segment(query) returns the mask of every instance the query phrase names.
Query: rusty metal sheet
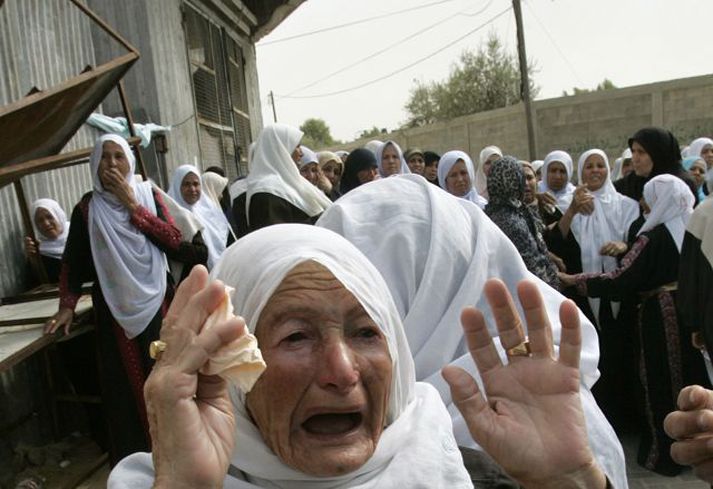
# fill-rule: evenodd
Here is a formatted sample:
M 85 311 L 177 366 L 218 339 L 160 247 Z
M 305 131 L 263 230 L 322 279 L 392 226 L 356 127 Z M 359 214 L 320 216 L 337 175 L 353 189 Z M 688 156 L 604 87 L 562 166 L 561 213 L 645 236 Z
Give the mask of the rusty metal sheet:
M 131 52 L 89 71 L 84 72 L 49 90 L 33 94 L 0 109 L 0 168 L 21 162 L 58 154 L 88 117 L 100 104 L 138 58 L 138 53 Z M 18 137 L 19 128 L 31 128 L 32 138 Z

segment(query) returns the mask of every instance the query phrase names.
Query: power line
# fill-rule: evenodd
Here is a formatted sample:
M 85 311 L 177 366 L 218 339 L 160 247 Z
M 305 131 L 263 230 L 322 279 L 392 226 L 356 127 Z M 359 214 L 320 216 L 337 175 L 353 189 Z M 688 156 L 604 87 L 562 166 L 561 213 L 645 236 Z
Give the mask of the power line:
M 443 46 L 437 50 L 407 65 L 381 77 L 374 79 L 346 89 L 315 95 L 295 96 L 283 96 L 279 98 L 294 99 L 306 99 L 319 98 L 336 95 L 359 89 L 389 78 L 410 68 L 438 54 L 444 50 L 450 47 L 488 25 L 506 13 L 513 9 L 511 5 L 484 23 L 472 30 Z
M 458 16 L 464 15 L 470 17 L 478 16 L 488 9 L 494 0 L 489 0 L 485 6 L 477 12 L 472 14 L 468 14 L 463 12 L 457 12 L 449 16 L 415 32 L 403 38 L 392 44 L 370 54 L 346 66 L 340 68 L 308 84 L 294 90 L 283 96 L 278 95 L 278 97 L 289 97 L 295 94 L 313 86 L 326 81 L 335 75 L 340 74 L 358 65 L 384 53 L 396 47 L 413 38 L 423 34 L 449 20 Z
M 535 12 L 534 9 L 529 7 L 529 2 L 525 1 L 524 3 L 525 5 L 533 16 L 540 27 L 549 39 L 551 43 L 560 55 L 567 65 L 572 73 L 578 81 L 579 85 L 583 85 L 583 83 L 575 69 L 573 65 L 565 55 L 547 29 L 541 21 Z
M 282 38 L 258 43 L 258 47 L 279 43 L 303 37 L 305 37 L 321 33 L 367 22 L 384 18 L 399 14 L 418 10 L 445 3 L 448 3 L 459 0 L 441 0 L 435 2 L 388 13 L 337 25 Z

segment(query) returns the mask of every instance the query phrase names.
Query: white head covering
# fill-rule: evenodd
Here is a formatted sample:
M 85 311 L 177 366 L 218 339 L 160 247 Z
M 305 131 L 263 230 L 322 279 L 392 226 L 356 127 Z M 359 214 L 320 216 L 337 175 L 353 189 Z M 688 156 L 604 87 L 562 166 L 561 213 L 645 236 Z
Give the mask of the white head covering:
M 346 159 L 346 158 L 349 154 L 349 151 L 343 150 L 338 150 L 334 153 L 339 157 L 343 164 Z
M 39 250 L 40 254 L 52 258 L 61 259 L 63 254 L 69 232 L 70 223 L 67 220 L 65 212 L 59 204 L 54 200 L 46 198 L 42 198 L 33 202 L 31 206 L 31 217 L 36 239 L 39 241 Z M 61 228 L 60 235 L 54 239 L 47 238 L 39 229 L 35 223 L 35 217 L 36 213 L 39 208 L 47 210 Z
M 382 141 L 378 140 L 371 140 L 364 145 L 364 148 L 370 151 L 375 155 L 377 154 L 377 150 L 384 144 Z
M 121 136 L 110 134 L 99 137 L 95 145 L 89 161 L 93 182 L 93 193 L 89 204 L 88 223 L 92 256 L 98 279 L 105 300 L 113 316 L 130 339 L 142 333 L 161 306 L 165 295 L 167 282 L 167 263 L 165 255 L 141 232 L 130 222 L 131 215 L 125 207 L 112 193 L 104 190 L 98 174 L 98 169 L 102 156 L 104 142 L 111 141 L 122 147 L 130 166 L 125 180 L 133 190 L 137 202 L 153 214 L 157 212 L 150 182 L 137 183 L 134 178 L 135 158 L 126 140 Z
M 442 189 L 447 190 L 447 186 L 446 179 L 453 166 L 460 160 L 463 160 L 470 179 L 471 185 L 473 185 L 474 179 L 474 172 L 472 160 L 465 152 L 458 150 L 447 151 L 440 159 L 437 172 L 439 185 Z M 478 193 L 473 186 L 467 194 L 460 197 L 474 203 L 483 209 L 488 201 Z
M 498 335 L 490 308 L 482 291 L 485 281 L 492 277 L 501 278 L 515 298 L 517 283 L 524 278 L 536 282 L 542 294 L 552 326 L 556 351 L 560 339 L 559 306 L 565 298 L 528 271 L 514 245 L 486 215 L 471 203 L 454 197 L 418 176 L 408 175 L 368 183 L 340 198 L 317 222 L 317 226 L 330 229 L 344 236 L 366 255 L 385 279 L 403 322 L 416 367 L 416 379 L 430 383 L 438 389 L 452 416 L 456 439 L 460 445 L 475 447 L 462 417 L 452 402 L 448 386 L 439 373 L 445 364 L 457 365 L 465 369 L 481 382 L 475 366 L 467 351 L 460 322 L 460 314 L 464 306 L 473 305 L 484 313 L 491 335 Z M 588 390 L 598 377 L 599 348 L 596 332 L 584 315 L 579 314 L 582 326 L 581 391 L 590 443 L 596 456 L 615 485 L 626 487 L 626 473 L 623 452 L 614 432 L 597 406 Z M 505 353 L 496 339 L 496 346 L 504 359 Z
M 537 173 L 542 167 L 544 163 L 544 161 L 542 160 L 535 160 L 531 162 L 530 163 L 534 171 L 537 175 Z
M 309 148 L 301 144 L 300 148 L 302 153 L 302 156 L 298 165 L 300 169 L 306 165 L 312 163 L 319 163 L 319 160 L 315 152 Z
M 573 164 L 571 156 L 566 151 L 556 150 L 549 153 L 546 157 L 542 166 L 541 175 L 541 180 L 538 186 L 539 192 L 550 192 L 557 200 L 557 205 L 563 213 L 570 204 L 572 195 L 576 187 L 571 182 L 573 170 Z M 553 162 L 559 162 L 564 165 L 567 175 L 567 181 L 563 189 L 556 191 L 550 188 L 547 181 L 548 167 Z
M 636 201 L 617 192 L 613 185 L 610 174 L 608 159 L 605 153 L 599 149 L 592 149 L 582 154 L 578 161 L 578 181 L 582 183 L 582 172 L 588 158 L 593 155 L 598 155 L 603 158 L 607 171 L 606 180 L 598 190 L 590 192 L 594 198 L 594 212 L 588 215 L 577 213 L 572 220 L 570 228 L 581 249 L 581 257 L 583 272 L 588 273 L 610 272 L 618 268 L 618 262 L 615 257 L 603 256 L 599 253 L 602 246 L 608 241 L 627 241 L 628 230 L 632 222 L 639 218 L 639 205 Z M 600 298 L 589 298 L 590 305 L 597 321 L 599 317 Z M 615 318 L 618 313 L 618 303 L 611 303 Z
M 632 153 L 630 148 L 626 148 L 622 153 L 620 157 L 615 160 L 614 168 L 611 174 L 611 181 L 617 181 L 623 177 L 623 164 L 626 159 L 630 160 L 632 157 Z
M 479 164 L 474 181 L 474 185 L 478 194 L 482 196 L 487 200 L 488 199 L 487 182 L 487 177 L 484 172 L 484 164 L 493 155 L 503 156 L 502 150 L 496 146 L 487 146 L 480 152 L 479 159 Z
M 309 216 L 314 216 L 324 211 L 332 203 L 327 196 L 303 177 L 301 175 L 291 156 L 294 150 L 298 145 L 303 135 L 300 130 L 284 124 L 270 124 L 265 127 L 260 134 L 255 148 L 251 165 L 251 171 L 247 179 L 247 188 L 246 211 L 249 220 L 249 207 L 252 196 L 257 193 L 269 193 L 284 199 L 303 211 Z
M 201 177 L 202 192 L 209 198 L 212 203 L 219 207 L 221 206 L 221 200 L 223 192 L 228 183 L 228 179 L 225 177 L 211 171 L 206 171 Z
M 382 434 L 374 455 L 364 466 L 344 476 L 321 478 L 307 475 L 285 465 L 265 444 L 262 437 L 247 412 L 242 395 L 236 395 L 237 442 L 231 463 L 246 475 L 253 484 L 245 487 L 316 488 L 349 487 L 372 488 L 423 485 L 427 487 L 471 487 L 452 433 L 449 417 L 435 390 L 424 384 L 415 384 L 413 363 L 401 322 L 386 285 L 376 268 L 349 242 L 329 230 L 299 224 L 284 224 L 267 227 L 250 234 L 229 248 L 211 275 L 236 289 L 231 297 L 235 308 L 245 319 L 249 330 L 253 333 L 263 308 L 289 271 L 302 262 L 312 260 L 325 266 L 357 299 L 386 336 L 393 369 L 387 416 L 388 425 Z
M 695 199 L 688 186 L 678 177 L 668 174 L 662 174 L 653 178 L 646 183 L 643 190 L 643 197 L 651 211 L 645 216 L 646 220 L 637 235 L 653 229 L 660 224 L 664 224 L 674 240 L 680 253 L 683 239 L 688 222 L 692 213 Z
M 713 139 L 705 137 L 701 137 L 694 140 L 690 145 L 687 152 L 687 156 L 693 156 L 700 157 L 703 150 L 708 146 L 713 146 Z
M 208 259 L 207 266 L 210 271 L 225 250 L 230 230 L 230 226 L 220 206 L 212 201 L 205 192 L 205 188 L 201 188 L 201 196 L 195 204 L 189 205 L 183 198 L 181 191 L 182 182 L 187 175 L 193 173 L 201 182 L 201 175 L 197 168 L 191 165 L 181 165 L 174 172 L 168 194 L 182 207 L 192 212 L 203 226 L 202 237 L 208 249 Z M 189 240 L 193 237 L 183 237 Z
M 381 177 L 385 177 L 382 167 L 382 159 L 384 150 L 387 146 L 391 145 L 395 148 L 400 160 L 400 171 L 396 174 L 407 174 L 411 173 L 409 168 L 404 158 L 402 150 L 396 142 L 389 140 L 380 145 L 376 150 L 375 154 L 377 162 L 378 168 L 379 173 Z

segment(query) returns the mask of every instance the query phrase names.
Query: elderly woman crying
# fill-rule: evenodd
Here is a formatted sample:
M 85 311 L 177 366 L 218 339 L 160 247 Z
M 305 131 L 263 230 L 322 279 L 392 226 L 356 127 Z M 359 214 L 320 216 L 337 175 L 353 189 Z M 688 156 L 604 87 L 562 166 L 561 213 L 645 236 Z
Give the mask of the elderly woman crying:
M 224 283 L 209 282 L 205 270 L 197 268 L 179 290 L 161 335 L 166 347 L 146 388 L 154 443 L 153 465 L 149 454 L 135 454 L 125 459 L 111 474 L 108 487 L 199 487 L 284 488 L 307 487 L 340 488 L 473 487 L 453 437 L 449 416 L 434 387 L 415 381 L 414 365 L 399 315 L 384 281 L 374 266 L 352 244 L 329 230 L 299 225 L 276 225 L 258 231 L 232 245 L 212 274 Z M 502 282 L 490 281 L 485 290 L 493 305 L 507 304 L 496 317 L 510 363 L 503 365 L 478 311 L 467 308 L 462 317 L 469 348 L 482 372 L 491 402 L 490 407 L 470 375 L 452 366 L 443 372 L 472 433 L 496 461 L 524 487 L 564 487 L 565 480 L 577 487 L 605 488 L 607 482 L 589 450 L 578 393 L 579 334 L 578 313 L 569 301 L 561 309 L 563 327 L 559 358 L 554 358 L 549 327 L 539 294 L 532 284 L 522 283 L 519 297 L 527 312 L 532 357 L 522 351 L 525 334 L 511 319 L 518 314 Z M 250 392 L 236 391 L 231 405 L 227 383 L 221 378 L 196 373 L 216 350 L 245 333 L 246 327 L 257 336 L 268 366 Z M 229 318 L 206 329 L 202 324 L 224 296 L 224 284 L 236 287 L 231 299 L 244 318 Z

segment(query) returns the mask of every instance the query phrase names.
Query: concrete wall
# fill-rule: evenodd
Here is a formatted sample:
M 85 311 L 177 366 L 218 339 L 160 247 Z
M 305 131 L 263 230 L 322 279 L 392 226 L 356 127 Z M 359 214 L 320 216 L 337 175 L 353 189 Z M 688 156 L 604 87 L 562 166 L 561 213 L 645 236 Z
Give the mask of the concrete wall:
M 673 131 L 683 147 L 696 137 L 713 135 L 713 74 L 607 91 L 537 101 L 533 103 L 536 129 L 537 155 L 540 160 L 551 150 L 562 149 L 571 153 L 575 159 L 583 151 L 596 147 L 604 149 L 614 160 L 626 146 L 628 138 L 639 128 L 649 125 L 663 126 Z M 393 139 L 403 148 L 414 147 L 441 152 L 456 148 L 467 151 L 476 162 L 480 150 L 487 145 L 498 144 L 506 153 L 528 158 L 527 135 L 523 104 L 504 108 L 457 118 L 447 122 L 441 122 L 419 128 L 397 131 L 381 136 L 380 140 Z M 368 139 L 351 142 L 346 147 L 353 148 L 363 145 Z

